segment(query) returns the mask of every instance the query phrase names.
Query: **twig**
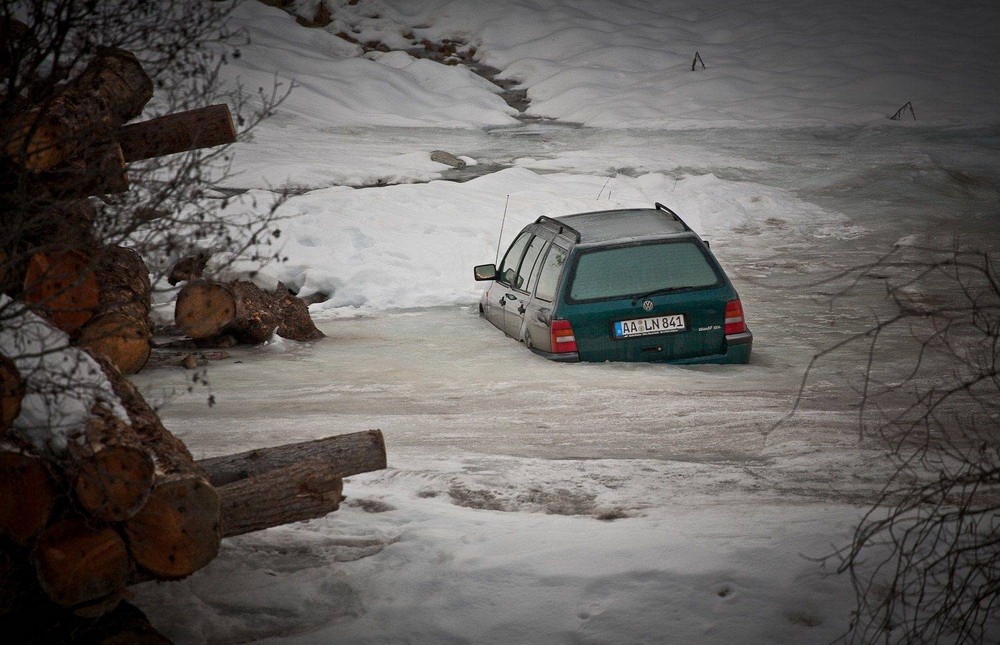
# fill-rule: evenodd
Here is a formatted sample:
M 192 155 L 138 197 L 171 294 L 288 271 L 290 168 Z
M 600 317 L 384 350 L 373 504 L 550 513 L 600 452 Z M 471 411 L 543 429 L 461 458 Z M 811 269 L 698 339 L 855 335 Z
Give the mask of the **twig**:
M 913 121 L 916 121 L 915 113 L 911 102 L 909 101 L 898 109 L 894 115 L 889 120 L 901 120 L 901 116 L 908 107 Z
M 706 68 L 705 64 L 699 52 L 696 51 L 692 62 L 691 71 L 696 71 L 696 65 L 701 62 L 702 70 Z
M 603 185 L 595 201 L 600 199 L 601 194 L 602 194 L 604 189 L 606 188 L 613 177 L 617 175 L 617 173 L 614 174 L 609 176 L 606 181 Z

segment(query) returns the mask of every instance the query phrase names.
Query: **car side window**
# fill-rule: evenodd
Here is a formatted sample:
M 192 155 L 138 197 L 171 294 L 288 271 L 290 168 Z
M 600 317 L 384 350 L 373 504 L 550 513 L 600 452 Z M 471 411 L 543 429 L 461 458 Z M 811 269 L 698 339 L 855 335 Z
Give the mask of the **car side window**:
M 497 271 L 497 282 L 508 285 L 512 285 L 521 258 L 526 247 L 532 236 L 529 232 L 525 231 L 518 236 L 509 248 L 504 257 Z
M 531 287 L 529 278 L 532 273 L 541 253 L 545 249 L 546 240 L 538 236 L 532 238 L 527 248 L 513 284 L 514 287 L 520 290 L 529 291 Z
M 550 302 L 554 299 L 556 290 L 560 276 L 565 265 L 568 252 L 565 248 L 552 244 L 543 262 L 537 285 L 535 294 L 537 298 Z
M 529 276 L 525 289 L 529 294 L 533 292 L 538 283 L 538 281 L 548 249 L 552 246 L 549 241 L 544 241 L 544 247 L 539 255 Z

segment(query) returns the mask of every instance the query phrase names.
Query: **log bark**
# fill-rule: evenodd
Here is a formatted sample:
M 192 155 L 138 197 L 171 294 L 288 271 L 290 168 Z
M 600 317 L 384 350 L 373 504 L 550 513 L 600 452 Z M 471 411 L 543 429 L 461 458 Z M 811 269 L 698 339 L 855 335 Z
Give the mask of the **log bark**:
M 117 246 L 109 246 L 102 249 L 96 271 L 96 277 L 100 286 L 99 301 L 95 309 L 95 316 L 80 329 L 78 344 L 106 357 L 124 374 L 134 373 L 140 370 L 148 360 L 151 350 L 150 340 L 151 326 L 149 319 L 151 288 L 148 270 L 141 257 L 135 251 Z
M 59 494 L 53 474 L 45 460 L 20 450 L 11 444 L 0 443 L 0 538 L 5 538 L 18 545 L 29 545 L 40 535 L 49 522 Z
M 198 461 L 218 489 L 222 502 L 222 524 L 224 538 L 285 524 L 323 516 L 338 509 L 342 495 L 343 477 L 386 468 L 386 455 L 383 435 L 379 429 L 263 449 Z
M 86 145 L 82 150 L 74 153 L 67 159 L 51 169 L 24 177 L 24 191 L 34 195 L 39 195 L 51 200 L 73 200 L 95 195 L 115 194 L 125 192 L 130 188 L 122 151 L 118 144 L 112 141 L 104 141 Z
M 167 115 L 141 122 L 126 125 L 119 131 L 118 140 L 123 150 L 125 162 L 131 162 L 198 149 L 233 143 L 236 139 L 236 130 L 228 105 L 219 104 Z
M 337 474 L 337 463 L 321 458 L 305 461 L 220 487 L 222 527 L 224 537 L 230 537 L 281 525 L 320 517 L 337 510 L 342 497 L 343 481 Z
M 4 435 L 20 412 L 21 402 L 25 393 L 25 384 L 14 362 L 5 356 L 0 355 L 0 439 Z
M 104 359 L 98 357 L 116 393 L 129 415 L 132 425 L 144 447 L 153 455 L 156 470 L 154 487 L 144 507 L 124 523 L 124 533 L 135 563 L 159 579 L 179 579 L 191 574 L 211 561 L 217 554 L 221 538 L 219 495 L 209 483 L 202 469 L 196 465 L 184 444 L 163 427 L 162 423 L 134 386 Z
M 110 139 L 122 124 L 140 114 L 144 105 L 152 97 L 153 85 L 134 55 L 123 50 L 106 48 L 99 51 L 97 56 L 73 82 L 55 98 L 31 109 L 11 124 L 5 150 L 15 164 L 31 172 L 41 172 L 55 168 L 77 151 L 96 140 Z
M 35 568 L 41 588 L 54 603 L 66 608 L 97 602 L 107 605 L 106 599 L 116 598 L 112 604 L 117 604 L 125 588 L 130 569 L 129 555 L 124 542 L 115 530 L 107 526 L 94 526 L 82 518 L 73 517 L 59 521 L 49 526 L 39 539 L 34 554 Z
M 152 456 L 142 445 L 133 429 L 103 406 L 97 406 L 85 429 L 82 443 L 71 443 L 68 453 L 72 465 L 66 470 L 71 473 L 72 488 L 77 504 L 91 517 L 110 522 L 124 521 L 136 514 L 146 502 L 153 488 L 155 468 Z
M 173 286 L 182 281 L 192 281 L 201 278 L 203 272 L 211 255 L 210 253 L 198 253 L 198 254 L 179 260 L 172 268 L 168 276 L 168 283 Z
M 304 302 L 293 296 L 281 284 L 276 292 L 268 292 L 247 281 L 235 281 L 224 283 L 207 280 L 198 280 L 187 283 L 179 292 L 175 308 L 175 324 L 191 338 L 200 339 L 229 334 L 242 343 L 259 344 L 268 341 L 276 331 L 282 337 L 300 341 L 316 340 L 324 335 L 313 324 Z
M 313 341 L 324 337 L 323 333 L 316 327 L 309 314 L 307 302 L 291 294 L 283 284 L 279 282 L 276 292 L 276 305 L 278 312 L 279 324 L 275 332 L 283 338 L 299 341 Z
M 55 327 L 72 334 L 91 318 L 98 302 L 100 291 L 91 261 L 83 252 L 70 250 L 34 254 L 29 261 L 24 280 L 23 299 L 27 304 L 50 320 Z
M 212 485 L 220 487 L 249 478 L 259 477 L 272 471 L 284 469 L 305 461 L 320 460 L 330 464 L 332 476 L 342 478 L 366 472 L 383 469 L 387 466 L 384 438 L 380 429 L 334 436 L 316 440 L 258 449 L 236 454 L 204 459 L 197 462 L 207 475 Z

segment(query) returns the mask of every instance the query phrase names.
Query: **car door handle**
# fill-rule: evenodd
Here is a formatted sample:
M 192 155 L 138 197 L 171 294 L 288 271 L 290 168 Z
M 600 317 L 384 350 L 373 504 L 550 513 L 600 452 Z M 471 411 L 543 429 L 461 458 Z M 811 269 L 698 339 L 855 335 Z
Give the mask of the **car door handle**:
M 504 296 L 508 301 L 515 301 L 519 299 L 513 294 L 509 294 L 509 293 Z

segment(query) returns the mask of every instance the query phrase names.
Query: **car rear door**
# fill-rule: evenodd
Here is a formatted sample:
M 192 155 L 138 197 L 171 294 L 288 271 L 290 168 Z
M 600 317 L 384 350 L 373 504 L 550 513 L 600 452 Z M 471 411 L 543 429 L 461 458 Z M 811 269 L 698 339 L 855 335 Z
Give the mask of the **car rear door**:
M 523 317 L 523 340 L 532 348 L 546 352 L 551 352 L 550 324 L 560 278 L 566 265 L 568 250 L 556 242 L 548 245 L 536 264 L 535 276 L 532 280 L 533 296 L 529 301 Z
M 535 234 L 528 243 L 514 278 L 511 282 L 511 289 L 506 296 L 507 302 L 504 315 L 505 325 L 505 332 L 510 336 L 519 340 L 523 340 L 521 334 L 524 318 L 537 275 L 534 271 L 548 243 L 546 239 L 540 235 Z

